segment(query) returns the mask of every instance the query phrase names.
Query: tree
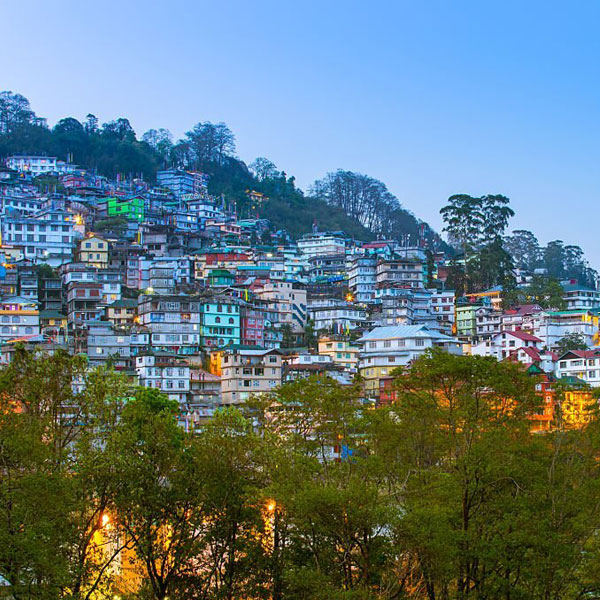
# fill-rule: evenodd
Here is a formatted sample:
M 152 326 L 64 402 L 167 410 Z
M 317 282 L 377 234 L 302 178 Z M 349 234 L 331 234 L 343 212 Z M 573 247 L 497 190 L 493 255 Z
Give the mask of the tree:
M 284 348 L 292 348 L 296 345 L 295 338 L 292 326 L 288 323 L 284 323 L 279 330 L 282 332 L 282 336 L 281 346 Z
M 219 165 L 223 164 L 225 157 L 232 156 L 235 151 L 235 137 L 224 122 L 214 124 L 208 121 L 196 124 L 192 130 L 186 133 L 186 140 L 192 152 L 194 163 L 198 168 L 202 168 L 208 163 L 213 162 Z
M 356 219 L 368 229 L 376 233 L 384 235 L 388 232 L 391 225 L 390 217 L 393 211 L 400 209 L 400 204 L 396 197 L 391 194 L 383 183 L 366 175 L 349 171 L 339 170 L 333 173 L 328 173 L 324 179 L 315 181 L 310 191 L 316 197 L 324 200 L 330 205 L 341 208 L 350 216 Z M 415 219 L 415 231 L 419 226 Z
M 561 355 L 571 350 L 587 350 L 588 348 L 584 336 L 580 333 L 575 332 L 573 333 L 569 333 L 562 337 L 558 342 L 556 348 L 558 353 Z
M 108 485 L 111 462 L 106 460 L 104 451 L 105 435 L 116 424 L 119 407 L 125 388 L 122 378 L 108 369 L 87 371 L 85 360 L 59 351 L 48 357 L 34 355 L 18 347 L 13 362 L 0 372 L 0 535 L 0 575 L 8 581 L 12 598 L 52 598 L 75 597 L 87 600 L 97 591 L 108 591 L 111 583 L 110 566 L 122 547 L 108 534 L 103 540 L 116 543 L 115 550 L 109 551 L 97 542 L 97 534 L 102 527 L 102 517 L 112 497 L 112 488 Z
M 18 129 L 34 123 L 35 115 L 34 111 L 31 109 L 29 101 L 24 96 L 8 91 L 0 92 L 0 134 L 4 135 L 13 133 Z
M 582 495 L 587 497 L 598 486 L 598 468 L 588 443 L 561 435 L 530 436 L 527 417 L 539 406 L 533 388 L 534 381 L 516 365 L 487 358 L 453 356 L 436 350 L 416 361 L 410 371 L 396 378 L 397 403 L 390 408 L 390 419 L 385 429 L 387 443 L 395 447 L 393 468 L 404 472 L 405 482 L 401 495 L 403 515 L 396 531 L 403 551 L 402 572 L 413 584 L 412 598 L 509 598 L 576 598 L 581 587 L 576 582 L 586 559 L 581 550 L 590 538 L 591 528 L 579 526 L 582 512 L 594 521 L 598 518 L 598 505 L 590 506 L 577 497 L 577 489 L 583 484 Z M 569 511 L 569 504 L 576 502 L 577 510 Z
M 261 182 L 275 177 L 278 173 L 276 165 L 271 161 L 266 158 L 262 157 L 258 157 L 248 166 L 252 172 L 257 179 L 257 180 Z
M 541 250 L 538 240 L 534 234 L 529 231 L 523 230 L 514 230 L 510 236 L 505 237 L 504 242 L 504 246 L 508 253 L 512 256 L 515 266 L 520 269 L 527 271 L 532 271 L 540 266 Z
M 153 148 L 160 157 L 163 162 L 167 162 L 170 156 L 173 146 L 173 137 L 170 131 L 161 127 L 159 130 L 151 129 L 144 133 L 142 137 L 142 140 Z

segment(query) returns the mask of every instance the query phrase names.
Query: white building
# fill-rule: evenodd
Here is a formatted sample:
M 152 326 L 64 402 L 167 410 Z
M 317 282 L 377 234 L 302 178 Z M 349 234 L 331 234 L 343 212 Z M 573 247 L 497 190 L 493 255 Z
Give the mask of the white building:
M 376 268 L 377 258 L 373 256 L 354 255 L 349 258 L 348 265 L 348 285 L 354 296 L 355 301 L 361 303 L 368 303 L 373 301 L 375 293 L 376 275 Z
M 568 310 L 564 311 L 543 311 L 534 315 L 532 322 L 532 330 L 535 335 L 543 340 L 544 344 L 547 348 L 556 348 L 560 340 L 567 335 L 572 334 L 579 334 L 587 346 L 593 346 L 598 338 L 598 331 L 597 318 L 588 310 Z
M 46 262 L 52 266 L 56 266 L 71 261 L 76 239 L 78 235 L 74 228 L 74 223 L 71 219 L 71 215 L 61 210 L 43 210 L 31 216 L 1 215 L 1 222 L 2 242 L 8 244 L 22 248 L 25 258 L 37 262 Z
M 53 157 L 33 155 L 25 155 L 21 156 L 11 156 L 6 161 L 6 165 L 10 168 L 22 172 L 30 173 L 34 176 L 36 176 L 52 172 L 57 172 L 57 158 Z
M 141 386 L 158 389 L 164 392 L 171 399 L 183 404 L 187 402 L 190 389 L 190 368 L 186 360 L 167 352 L 154 351 L 149 353 L 143 353 L 136 357 L 136 371 Z
M 308 310 L 308 316 L 314 323 L 314 330 L 324 330 L 334 331 L 340 333 L 361 327 L 365 325 L 367 318 L 367 314 L 365 309 L 359 306 L 349 304 L 343 301 L 332 301 L 331 304 L 323 306 L 315 306 L 309 305 Z
M 567 310 L 575 310 L 599 308 L 600 306 L 600 291 L 574 283 L 563 285 L 563 298 L 566 303 Z
M 569 351 L 560 356 L 556 364 L 555 374 L 557 378 L 567 377 L 577 377 L 592 387 L 600 387 L 600 349 L 582 351 L 576 350 Z
M 543 344 L 543 340 L 531 334 L 521 331 L 504 331 L 492 335 L 489 339 L 485 339 L 476 344 L 472 345 L 470 354 L 482 356 L 493 356 L 498 360 L 503 360 L 523 348 L 532 348 L 539 352 L 542 348 Z M 516 355 L 519 358 L 518 352 Z
M 24 298 L 20 296 L 12 296 L 0 300 L 0 343 L 4 343 L 9 340 L 31 336 L 38 336 L 40 331 L 38 303 L 30 298 Z
M 299 250 L 308 258 L 315 256 L 331 255 L 344 254 L 346 245 L 344 235 L 340 232 L 317 232 L 315 233 L 305 234 L 297 243 Z

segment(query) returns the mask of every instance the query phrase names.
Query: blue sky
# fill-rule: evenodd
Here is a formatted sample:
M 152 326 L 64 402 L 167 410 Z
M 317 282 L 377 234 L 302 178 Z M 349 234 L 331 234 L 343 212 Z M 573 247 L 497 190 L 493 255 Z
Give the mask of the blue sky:
M 139 134 L 152 127 L 167 127 L 178 137 L 200 120 L 225 121 L 236 135 L 239 156 L 248 162 L 257 156 L 267 156 L 303 186 L 337 168 L 361 171 L 384 181 L 405 207 L 440 229 L 439 209 L 451 193 L 501 193 L 509 196 L 517 214 L 511 227 L 532 229 L 543 243 L 554 238 L 581 245 L 595 267 L 600 267 L 597 216 L 600 187 L 600 2 L 435 1 L 357 2 L 350 1 L 286 2 L 107 0 L 100 2 L 33 0 L 0 4 L 2 30 L 0 88 L 25 94 L 38 114 L 52 123 L 64 116 L 83 118 L 91 111 L 104 121 L 126 115 Z

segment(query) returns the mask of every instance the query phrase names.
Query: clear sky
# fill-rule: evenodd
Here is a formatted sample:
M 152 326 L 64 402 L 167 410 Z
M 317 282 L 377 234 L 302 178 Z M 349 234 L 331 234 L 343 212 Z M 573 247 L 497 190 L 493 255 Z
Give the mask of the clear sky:
M 68 0 L 13 2 L 1 0 L 0 88 L 27 95 L 35 111 L 52 124 L 65 115 L 83 119 L 89 111 L 104 121 L 125 115 L 139 134 L 152 127 L 166 127 L 179 137 L 199 120 L 225 121 L 236 135 L 238 155 L 247 162 L 264 155 L 295 177 L 302 188 L 336 168 L 361 171 L 384 181 L 405 207 L 440 229 L 439 209 L 452 193 L 501 193 L 509 196 L 517 215 L 511 227 L 532 229 L 543 243 L 554 238 L 581 245 L 595 267 L 600 267 L 598 214 L 600 183 L 600 2 L 451 0 L 341 1 L 141 0 Z

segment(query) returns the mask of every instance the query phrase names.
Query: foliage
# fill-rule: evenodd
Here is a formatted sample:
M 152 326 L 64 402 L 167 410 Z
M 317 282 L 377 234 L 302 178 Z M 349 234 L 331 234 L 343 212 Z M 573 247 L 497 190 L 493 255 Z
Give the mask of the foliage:
M 538 304 L 542 309 L 561 310 L 565 308 L 566 304 L 563 298 L 564 290 L 557 280 L 543 276 L 535 275 L 527 286 L 518 288 L 514 287 L 504 292 L 503 297 L 504 308 L 509 308 L 512 306 L 527 304 Z
M 565 246 L 563 242 L 559 240 L 549 242 L 546 247 L 541 247 L 534 234 L 525 230 L 515 230 L 511 235 L 504 238 L 504 247 L 511 254 L 517 268 L 533 273 L 537 269 L 542 270 L 551 279 L 576 279 L 580 284 L 596 288 L 597 274 L 589 265 L 582 251 L 578 246 L 570 245 Z
M 559 425 L 542 436 L 529 434 L 529 417 L 541 408 L 532 378 L 516 364 L 482 357 L 456 356 L 434 349 L 394 376 L 394 404 L 376 408 L 362 404 L 360 383 L 345 387 L 324 376 L 286 384 L 269 395 L 255 398 L 243 409 L 223 408 L 197 430 L 188 433 L 178 426 L 173 403 L 157 389 L 128 389 L 123 379 L 110 369 L 89 370 L 84 359 L 60 353 L 37 357 L 19 348 L 11 364 L 0 371 L 0 572 L 15 599 L 128 598 L 169 599 L 297 598 L 450 600 L 512 598 L 540 600 L 572 600 L 597 596 L 600 516 L 599 425 L 597 409 L 577 429 Z M 568 391 L 556 384 L 556 400 L 563 403 Z
M 455 261 L 452 267 L 452 274 L 449 284 L 461 293 L 479 292 L 498 285 L 509 288 L 514 285 L 513 266 L 512 258 L 503 246 L 502 235 L 514 213 L 510 207 L 508 198 L 500 195 L 489 195 L 477 197 L 461 194 L 449 197 L 448 204 L 439 211 L 445 224 L 444 229 L 447 233 L 451 242 L 459 245 L 463 253 L 461 262 Z
M 573 332 L 574 333 L 569 333 L 564 336 L 558 341 L 556 349 L 559 354 L 563 354 L 571 350 L 587 350 L 588 348 L 584 337 L 581 333 Z
M 347 214 L 358 221 L 367 229 L 380 238 L 399 239 L 403 236 L 409 236 L 413 246 L 418 243 L 419 235 L 424 234 L 426 240 L 433 242 L 436 237 L 427 225 L 419 221 L 408 211 L 402 208 L 397 198 L 389 192 L 385 184 L 367 175 L 349 171 L 339 170 L 332 173 L 328 173 L 323 179 L 315 181 L 310 191 L 312 196 L 324 201 L 330 206 L 341 208 Z

